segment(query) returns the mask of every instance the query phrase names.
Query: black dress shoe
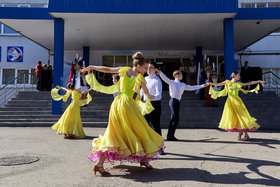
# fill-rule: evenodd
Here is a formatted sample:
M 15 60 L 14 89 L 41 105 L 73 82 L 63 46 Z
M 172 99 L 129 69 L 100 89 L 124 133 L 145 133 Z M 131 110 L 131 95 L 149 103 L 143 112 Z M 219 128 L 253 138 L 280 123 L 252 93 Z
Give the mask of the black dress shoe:
M 168 136 L 167 141 L 179 141 L 177 138 L 173 137 L 169 137 Z

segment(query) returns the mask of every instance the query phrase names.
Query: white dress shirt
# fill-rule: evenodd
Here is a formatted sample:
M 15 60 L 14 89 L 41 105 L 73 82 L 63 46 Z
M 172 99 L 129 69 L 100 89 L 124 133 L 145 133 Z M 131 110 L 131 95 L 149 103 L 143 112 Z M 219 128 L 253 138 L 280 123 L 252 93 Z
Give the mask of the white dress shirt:
M 178 80 L 170 80 L 166 75 L 161 72 L 160 71 L 160 76 L 169 86 L 169 93 L 171 98 L 174 98 L 180 101 L 183 94 L 185 90 L 190 91 L 196 90 L 199 89 L 204 88 L 204 85 L 201 85 L 191 86 L 181 82 Z
M 150 101 L 160 101 L 162 97 L 162 83 L 159 77 L 155 74 L 151 76 L 146 76 L 145 79 L 147 83 L 146 85 L 148 90 L 150 94 L 150 95 L 154 96 L 154 99 Z M 147 99 L 147 96 L 143 93 L 143 89 L 141 89 L 141 91 L 140 95 L 143 96 L 144 96 L 144 101 L 148 100 Z
M 81 92 L 88 90 L 89 89 L 85 86 L 81 86 L 81 75 L 80 71 L 76 71 L 76 77 L 73 77 L 75 80 L 76 78 L 74 87 L 77 91 L 79 88 Z

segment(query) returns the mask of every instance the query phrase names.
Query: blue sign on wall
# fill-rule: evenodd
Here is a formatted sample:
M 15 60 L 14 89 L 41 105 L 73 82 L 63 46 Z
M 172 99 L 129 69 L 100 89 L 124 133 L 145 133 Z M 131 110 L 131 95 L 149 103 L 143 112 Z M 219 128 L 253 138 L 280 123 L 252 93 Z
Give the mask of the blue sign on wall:
M 23 62 L 23 46 L 8 46 L 7 49 L 7 62 Z

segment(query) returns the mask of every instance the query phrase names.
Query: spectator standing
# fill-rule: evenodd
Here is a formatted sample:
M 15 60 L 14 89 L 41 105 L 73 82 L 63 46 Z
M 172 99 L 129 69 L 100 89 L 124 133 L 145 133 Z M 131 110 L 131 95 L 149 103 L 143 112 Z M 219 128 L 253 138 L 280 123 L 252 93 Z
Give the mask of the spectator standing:
M 186 66 L 185 62 L 182 62 L 180 68 L 179 69 L 181 72 L 183 76 L 182 82 L 187 83 L 187 76 L 188 68 Z
M 40 91 L 48 91 L 46 90 L 51 91 L 47 89 L 49 84 L 50 78 L 49 74 L 48 73 L 48 68 L 46 64 L 43 64 L 42 67 L 40 75 Z
M 40 76 L 42 68 L 42 64 L 41 61 L 37 61 L 37 64 L 35 68 L 35 75 L 37 79 L 37 83 L 36 81 L 37 86 L 37 90 L 40 90 L 41 85 L 40 84 Z
M 244 65 L 241 69 L 241 76 L 242 82 L 250 82 L 250 67 L 248 65 L 248 61 L 245 61 Z M 249 86 L 246 86 L 244 87 L 246 91 L 247 90 L 249 89 Z
M 196 73 L 197 71 L 196 66 L 193 60 L 192 61 L 191 59 L 190 64 L 188 68 L 188 72 L 189 70 L 188 75 L 189 85 L 195 85 L 196 83 Z

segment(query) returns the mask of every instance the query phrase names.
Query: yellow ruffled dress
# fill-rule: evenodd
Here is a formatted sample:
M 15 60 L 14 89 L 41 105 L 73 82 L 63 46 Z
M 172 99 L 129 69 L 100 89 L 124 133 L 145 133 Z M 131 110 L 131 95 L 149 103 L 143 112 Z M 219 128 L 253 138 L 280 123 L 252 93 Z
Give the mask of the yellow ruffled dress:
M 93 148 L 91 153 L 88 157 L 91 161 L 96 162 L 104 155 L 106 156 L 106 162 L 114 163 L 116 161 L 124 162 L 125 161 L 136 162 L 138 163 L 144 160 L 152 160 L 158 158 L 158 153 L 163 149 L 164 143 L 163 137 L 159 135 L 149 126 L 140 110 L 141 105 L 137 105 L 139 96 L 134 97 L 136 91 L 139 94 L 141 82 L 146 82 L 142 74 L 140 74 L 136 77 L 131 78 L 127 77 L 126 73 L 129 67 L 124 67 L 119 69 L 120 80 L 118 84 L 108 87 L 100 85 L 96 80 L 93 74 L 87 75 L 86 79 L 89 85 L 95 90 L 104 92 L 110 94 L 117 92 L 121 93 L 116 97 L 111 105 L 108 126 L 103 136 L 100 135 L 99 138 L 94 139 L 92 143 Z M 146 112 L 151 110 L 145 109 Z
M 223 112 L 222 117 L 219 124 L 219 128 L 232 132 L 239 131 L 237 132 L 252 131 L 257 130 L 260 126 L 256 123 L 256 119 L 252 117 L 251 116 L 243 102 L 239 96 L 239 90 L 246 94 L 250 92 L 253 92 L 258 93 L 259 89 L 259 83 L 256 88 L 250 91 L 242 89 L 242 83 L 240 82 L 236 82 L 234 83 L 229 80 L 226 80 L 225 88 L 223 90 L 219 91 L 215 91 L 211 85 L 209 93 L 213 99 L 217 99 L 217 97 L 225 96 L 228 95 L 224 108 Z
M 88 95 L 87 93 L 87 98 L 83 100 L 80 99 L 81 95 L 78 91 L 74 89 L 73 91 L 69 90 L 65 95 L 61 95 L 58 93 L 59 89 L 54 88 L 51 92 L 52 98 L 57 101 L 62 100 L 66 102 L 69 96 L 72 95 L 72 102 L 67 108 L 64 112 L 60 119 L 51 128 L 56 131 L 60 134 L 72 134 L 79 138 L 85 137 L 85 132 L 84 134 L 80 113 L 80 106 L 83 106 L 89 103 L 92 99 L 92 98 L 89 93 Z

